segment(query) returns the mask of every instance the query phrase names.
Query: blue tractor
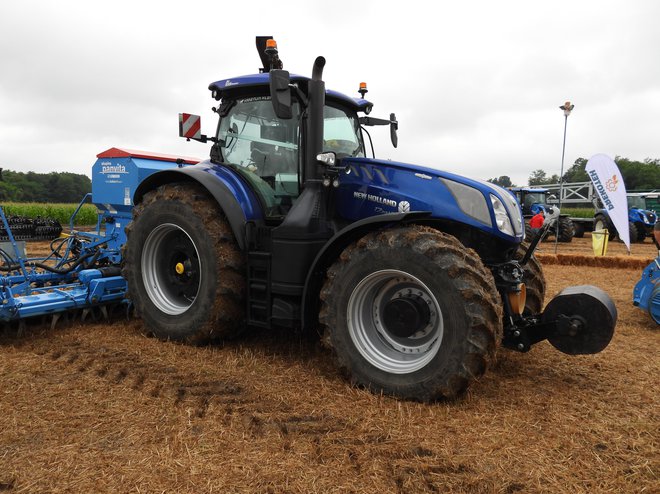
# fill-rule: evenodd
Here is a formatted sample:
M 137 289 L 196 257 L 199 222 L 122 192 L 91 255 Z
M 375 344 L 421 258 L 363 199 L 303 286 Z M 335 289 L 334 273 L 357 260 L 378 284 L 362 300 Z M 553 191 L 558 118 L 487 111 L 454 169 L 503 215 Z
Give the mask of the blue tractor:
M 535 187 L 513 187 L 508 189 L 516 198 L 520 204 L 522 209 L 523 215 L 526 221 L 525 225 L 526 235 L 530 239 L 531 229 L 529 225 L 529 221 L 532 217 L 540 212 L 547 214 L 550 208 L 559 210 L 557 206 L 552 206 L 548 205 L 548 189 Z M 571 242 L 576 233 L 575 225 L 571 219 L 566 215 L 559 214 L 555 217 L 555 221 L 548 227 L 547 234 L 558 236 L 557 240 L 560 242 Z M 550 200 L 554 197 L 550 195 Z
M 653 200 L 656 205 L 658 194 L 646 193 L 627 193 L 628 210 L 629 232 L 631 242 L 643 242 L 646 237 L 653 237 L 653 229 L 657 219 L 657 215 L 655 211 L 651 210 L 647 207 L 647 202 Z M 609 215 L 607 209 L 598 209 L 594 216 L 594 230 L 608 229 L 610 241 L 614 239 L 619 235 Z
M 318 329 L 352 383 L 401 398 L 425 401 L 457 397 L 485 372 L 500 345 L 523 352 L 545 339 L 562 352 L 574 355 L 600 352 L 609 344 L 617 319 L 616 307 L 606 293 L 594 286 L 567 287 L 544 307 L 545 281 L 541 266 L 533 255 L 536 242 L 524 245 L 524 223 L 518 203 L 509 192 L 492 184 L 435 169 L 375 158 L 367 127 L 388 126 L 395 147 L 398 123 L 393 113 L 385 119 L 370 117 L 373 104 L 365 99 L 367 88 L 361 85 L 358 99 L 326 89 L 322 76 L 325 60 L 317 57 L 310 78 L 285 72 L 273 38 L 258 37 L 257 46 L 263 65 L 259 73 L 216 81 L 209 85 L 219 120 L 214 136 L 203 135 L 185 114 L 180 116 L 180 134 L 211 144 L 210 159 L 191 165 L 186 161 L 117 150 L 99 156 L 94 177 L 99 193 L 92 199 L 103 215 L 106 232 L 120 249 L 102 257 L 107 265 L 120 266 L 122 276 L 109 278 L 115 281 L 127 280 L 129 298 L 147 331 L 159 338 L 197 344 L 213 338 L 233 337 L 247 327 Z M 86 248 L 85 269 L 94 269 L 94 248 Z M 101 283 L 104 273 L 93 273 Z

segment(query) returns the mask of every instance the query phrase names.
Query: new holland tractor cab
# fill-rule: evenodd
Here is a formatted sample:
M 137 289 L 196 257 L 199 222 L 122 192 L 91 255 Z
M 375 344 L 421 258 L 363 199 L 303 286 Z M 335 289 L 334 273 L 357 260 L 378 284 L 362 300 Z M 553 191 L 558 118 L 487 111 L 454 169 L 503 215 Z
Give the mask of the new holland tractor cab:
M 220 80 L 209 85 L 220 121 L 213 137 L 200 134 L 197 117 L 180 116 L 182 136 L 212 142 L 211 158 L 193 166 L 182 166 L 154 173 L 141 182 L 134 194 L 133 220 L 127 229 L 127 242 L 123 251 L 123 272 L 128 281 L 129 295 L 148 330 L 160 338 L 197 343 L 214 336 L 231 337 L 246 326 L 322 329 L 324 340 L 354 384 L 403 398 L 426 400 L 457 397 L 486 370 L 500 344 L 522 352 L 544 339 L 567 354 L 597 353 L 608 346 L 617 320 L 615 306 L 604 292 L 593 286 L 566 288 L 544 308 L 545 282 L 540 264 L 521 244 L 525 235 L 520 207 L 508 192 L 491 184 L 439 170 L 368 157 L 365 126 L 388 125 L 395 145 L 397 120 L 369 117 L 373 104 L 365 99 L 366 86 L 358 99 L 326 89 L 322 77 L 325 59 L 317 57 L 310 78 L 285 72 L 273 39 L 262 37 L 256 41 L 263 64 L 260 73 Z
M 517 199 L 521 206 L 525 223 L 526 236 L 529 237 L 531 232 L 529 225 L 529 221 L 532 217 L 542 211 L 547 217 L 550 209 L 556 210 L 551 213 L 558 213 L 558 218 L 549 226 L 547 234 L 557 235 L 557 228 L 559 228 L 558 241 L 563 242 L 571 242 L 575 234 L 575 227 L 571 219 L 566 215 L 559 214 L 559 207 L 547 204 L 555 196 L 548 196 L 548 189 L 533 187 L 513 187 L 508 189 Z

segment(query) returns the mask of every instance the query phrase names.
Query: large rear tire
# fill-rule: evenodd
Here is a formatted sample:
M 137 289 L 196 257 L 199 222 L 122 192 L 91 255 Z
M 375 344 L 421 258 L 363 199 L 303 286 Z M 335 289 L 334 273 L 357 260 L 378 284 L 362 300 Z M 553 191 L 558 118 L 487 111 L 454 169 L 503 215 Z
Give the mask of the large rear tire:
M 353 384 L 367 387 L 373 391 L 408 399 L 423 401 L 458 397 L 471 383 L 482 375 L 493 360 L 502 337 L 502 308 L 492 275 L 473 250 L 466 248 L 456 238 L 426 227 L 412 226 L 370 233 L 347 248 L 329 269 L 321 292 L 322 308 L 320 318 L 325 327 L 324 342 L 333 349 L 339 365 L 349 376 Z
M 134 219 L 127 229 L 127 242 L 124 249 L 122 274 L 128 281 L 129 295 L 148 332 L 161 339 L 197 344 L 203 343 L 213 337 L 227 337 L 235 335 L 243 329 L 245 280 L 243 255 L 239 250 L 227 221 L 217 204 L 200 186 L 193 184 L 169 184 L 145 195 L 143 202 L 134 208 Z

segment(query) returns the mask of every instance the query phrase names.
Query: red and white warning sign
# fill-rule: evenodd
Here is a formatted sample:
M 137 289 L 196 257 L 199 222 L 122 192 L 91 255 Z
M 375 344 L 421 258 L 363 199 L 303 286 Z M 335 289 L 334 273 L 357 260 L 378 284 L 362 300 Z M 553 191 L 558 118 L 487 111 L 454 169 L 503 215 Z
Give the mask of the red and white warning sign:
M 179 135 L 186 138 L 198 140 L 201 139 L 201 127 L 200 116 L 184 113 L 179 113 Z

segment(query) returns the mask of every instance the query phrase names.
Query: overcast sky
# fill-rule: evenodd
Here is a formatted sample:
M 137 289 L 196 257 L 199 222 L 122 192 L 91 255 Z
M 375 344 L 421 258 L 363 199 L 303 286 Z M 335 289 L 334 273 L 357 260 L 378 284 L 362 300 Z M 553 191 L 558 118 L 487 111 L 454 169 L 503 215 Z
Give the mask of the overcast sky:
M 208 146 L 178 138 L 178 112 L 202 114 L 202 132 L 213 133 L 216 124 L 208 84 L 216 80 L 257 72 L 259 61 L 254 42 L 255 35 L 274 35 L 286 70 L 309 77 L 315 56 L 324 55 L 327 60 L 324 76 L 328 87 L 356 97 L 359 81 L 368 82 L 368 99 L 374 103 L 373 117 L 386 117 L 394 111 L 399 121 L 399 149 L 392 149 L 386 128 L 374 128 L 376 156 L 429 166 L 484 179 L 508 174 L 517 185 L 524 185 L 533 170 L 542 169 L 549 175 L 560 172 L 564 117 L 559 107 L 566 99 L 577 105 L 568 120 L 565 170 L 578 158 L 601 153 L 633 159 L 660 158 L 660 2 L 649 0 L 606 1 L 406 1 L 168 1 L 0 1 L 0 167 L 20 171 L 69 171 L 89 174 L 97 154 L 113 146 L 207 158 Z

